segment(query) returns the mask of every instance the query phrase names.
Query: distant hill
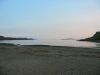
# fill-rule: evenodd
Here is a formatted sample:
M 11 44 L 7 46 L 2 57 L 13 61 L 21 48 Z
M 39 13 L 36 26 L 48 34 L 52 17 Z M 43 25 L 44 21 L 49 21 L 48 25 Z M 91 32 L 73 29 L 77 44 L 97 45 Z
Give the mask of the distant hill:
M 10 37 L 0 36 L 0 40 L 36 40 L 32 38 L 20 38 Z
M 98 32 L 97 32 L 91 37 L 85 39 L 81 39 L 78 41 L 87 41 L 96 42 L 100 42 L 100 31 Z
M 65 39 L 60 39 L 63 40 L 76 40 L 72 38 L 67 38 Z

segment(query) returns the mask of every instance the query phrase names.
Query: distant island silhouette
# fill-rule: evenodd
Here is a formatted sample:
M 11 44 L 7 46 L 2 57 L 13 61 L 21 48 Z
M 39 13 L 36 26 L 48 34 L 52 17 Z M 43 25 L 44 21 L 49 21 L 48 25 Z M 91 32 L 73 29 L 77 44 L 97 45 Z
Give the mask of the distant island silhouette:
M 60 39 L 63 40 L 76 40 L 73 38 L 67 38 L 65 39 Z
M 36 40 L 32 38 L 20 38 L 10 37 L 0 36 L 0 40 Z
M 85 39 L 81 39 L 78 41 L 87 41 L 96 42 L 100 42 L 100 31 L 97 32 L 91 37 Z

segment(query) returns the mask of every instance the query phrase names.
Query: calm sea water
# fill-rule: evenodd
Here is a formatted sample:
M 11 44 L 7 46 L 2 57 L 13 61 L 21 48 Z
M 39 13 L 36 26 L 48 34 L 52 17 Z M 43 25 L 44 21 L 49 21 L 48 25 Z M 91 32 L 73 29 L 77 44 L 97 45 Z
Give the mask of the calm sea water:
M 49 45 L 60 46 L 64 46 L 77 47 L 90 47 L 88 48 L 96 47 L 100 48 L 100 43 L 86 42 L 79 41 L 73 40 L 62 40 L 48 39 L 43 39 L 45 40 L 41 39 L 43 40 L 8 40 L 0 41 L 0 43 L 10 43 L 24 45 Z

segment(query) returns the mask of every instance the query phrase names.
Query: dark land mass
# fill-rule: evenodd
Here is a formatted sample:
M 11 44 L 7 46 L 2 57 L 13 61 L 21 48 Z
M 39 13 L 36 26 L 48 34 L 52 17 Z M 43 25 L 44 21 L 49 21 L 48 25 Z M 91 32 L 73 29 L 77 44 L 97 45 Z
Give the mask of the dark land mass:
M 84 39 L 78 40 L 81 41 L 87 41 L 96 42 L 100 42 L 100 31 L 98 32 L 97 32 L 91 37 Z
M 32 38 L 20 38 L 10 37 L 0 36 L 0 40 L 36 40 Z

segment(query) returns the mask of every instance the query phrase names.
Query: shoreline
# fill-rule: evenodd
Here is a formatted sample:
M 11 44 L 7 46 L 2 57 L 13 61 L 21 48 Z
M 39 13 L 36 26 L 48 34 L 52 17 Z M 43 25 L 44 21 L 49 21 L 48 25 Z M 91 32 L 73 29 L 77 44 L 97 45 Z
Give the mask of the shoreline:
M 100 71 L 99 73 L 100 67 L 100 49 L 83 48 L 77 47 L 72 47 L 60 46 L 42 45 L 17 45 L 9 44 L 3 45 L 4 44 L 0 45 L 0 75 L 73 75 L 100 75 Z

